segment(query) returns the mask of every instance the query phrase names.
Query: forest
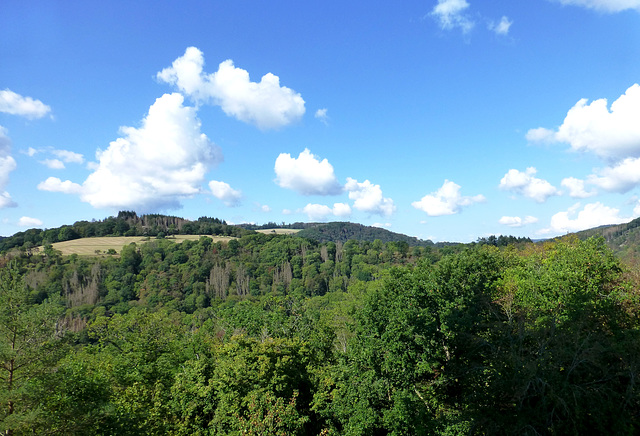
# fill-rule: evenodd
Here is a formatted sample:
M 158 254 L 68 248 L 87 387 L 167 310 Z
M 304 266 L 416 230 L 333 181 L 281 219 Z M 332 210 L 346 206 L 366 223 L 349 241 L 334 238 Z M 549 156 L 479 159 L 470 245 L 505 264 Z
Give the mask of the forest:
M 4 240 L 0 260 L 0 430 L 13 435 L 461 435 L 479 434 L 520 435 L 638 434 L 640 430 L 640 396 L 636 382 L 640 365 L 639 277 L 635 266 L 616 257 L 600 236 L 582 240 L 572 237 L 537 243 L 513 237 L 483 238 L 472 244 L 442 245 L 373 241 L 323 242 L 293 235 L 260 234 L 209 218 L 193 223 L 158 216 L 144 224 L 138 216 L 121 216 L 112 224 L 84 222 L 55 232 L 35 231 Z M 216 242 L 205 236 L 178 244 L 162 236 L 126 246 L 115 256 L 63 256 L 50 245 L 64 232 L 82 237 L 150 230 L 155 234 L 188 231 L 236 236 L 228 242 Z M 41 254 L 30 249 L 39 243 L 46 244 Z

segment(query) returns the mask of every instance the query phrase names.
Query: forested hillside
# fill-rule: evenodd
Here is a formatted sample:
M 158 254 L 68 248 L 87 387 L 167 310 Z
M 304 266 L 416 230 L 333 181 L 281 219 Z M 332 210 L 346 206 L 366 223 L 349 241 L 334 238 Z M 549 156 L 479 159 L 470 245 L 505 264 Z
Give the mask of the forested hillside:
M 224 221 L 217 218 L 202 217 L 195 221 L 191 221 L 178 217 L 154 214 L 138 216 L 135 212 L 121 211 L 117 217 L 108 217 L 103 220 L 83 221 L 78 221 L 73 224 L 45 230 L 35 228 L 20 232 L 4 239 L 0 238 L 0 253 L 13 248 L 29 249 L 37 246 L 83 238 L 110 236 L 148 236 L 153 237 L 177 234 L 194 235 L 240 236 L 251 232 L 240 227 L 229 225 Z
M 620 257 L 630 259 L 640 257 L 640 218 L 637 218 L 627 223 L 617 225 L 603 226 L 579 232 L 576 235 L 581 239 L 586 239 L 595 236 L 600 236 L 604 237 L 609 247 Z
M 240 227 L 251 230 L 280 229 L 299 229 L 298 236 L 303 237 L 321 242 L 345 242 L 352 239 L 362 241 L 367 241 L 371 242 L 378 240 L 385 242 L 405 242 L 412 246 L 427 246 L 434 245 L 432 241 L 424 240 L 398 233 L 393 232 L 379 227 L 365 226 L 361 224 L 348 222 L 310 223 L 306 223 L 298 222 L 290 224 L 271 222 L 263 225 L 247 224 L 241 224 Z M 439 245 L 449 245 L 446 243 Z
M 316 240 L 320 242 L 345 242 L 352 239 L 371 242 L 378 240 L 385 242 L 401 242 L 413 246 L 430 246 L 434 245 L 432 241 L 424 241 L 416 238 L 386 230 L 381 228 L 361 225 L 361 224 L 345 222 L 331 222 L 333 223 L 320 224 L 308 227 L 299 232 L 298 236 Z
M 640 430 L 640 396 L 635 382 L 640 366 L 640 334 L 637 275 L 614 257 L 602 239 L 568 239 L 542 244 L 518 243 L 498 247 L 497 238 L 465 246 L 411 246 L 402 242 L 357 241 L 321 243 L 296 236 L 251 233 L 223 243 L 206 237 L 177 244 L 164 238 L 124 247 L 119 257 L 63 256 L 48 246 L 41 255 L 13 249 L 0 259 L 0 429 L 12 434 L 133 435 L 228 435 L 591 434 L 637 434 Z

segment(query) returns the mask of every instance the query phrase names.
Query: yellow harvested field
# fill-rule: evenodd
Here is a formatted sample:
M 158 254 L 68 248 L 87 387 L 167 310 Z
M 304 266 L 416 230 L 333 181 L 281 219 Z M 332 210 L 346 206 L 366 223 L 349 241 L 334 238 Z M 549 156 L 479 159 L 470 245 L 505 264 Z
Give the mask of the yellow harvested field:
M 294 234 L 300 231 L 300 229 L 281 229 L 277 228 L 275 229 L 263 229 L 257 230 L 255 231 L 260 233 L 267 234 L 286 234 L 284 235 L 290 234 Z
M 133 237 L 103 237 L 85 238 L 62 242 L 52 244 L 54 249 L 59 251 L 64 255 L 69 255 L 74 254 L 90 256 L 102 255 L 107 253 L 110 248 L 119 253 L 123 247 L 131 243 L 142 244 L 152 241 L 157 241 L 154 237 L 149 238 L 138 236 Z M 180 243 L 186 240 L 197 240 L 203 235 L 175 235 L 164 239 Z M 214 236 L 204 235 L 217 242 L 225 242 L 236 238 L 223 236 Z M 38 247 L 33 251 L 37 252 L 43 249 Z

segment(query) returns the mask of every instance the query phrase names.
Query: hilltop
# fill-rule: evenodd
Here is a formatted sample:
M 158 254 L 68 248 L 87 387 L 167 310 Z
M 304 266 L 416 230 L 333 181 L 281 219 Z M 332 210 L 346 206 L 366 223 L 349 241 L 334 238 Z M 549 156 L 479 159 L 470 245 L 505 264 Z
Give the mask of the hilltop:
M 382 228 L 371 226 L 366 226 L 361 224 L 348 222 L 330 222 L 328 223 L 300 223 L 277 225 L 274 223 L 269 223 L 267 228 L 284 229 L 301 229 L 296 234 L 297 236 L 315 240 L 321 243 L 326 242 L 345 242 L 349 240 L 367 241 L 372 242 L 379 239 L 382 243 L 391 242 L 405 242 L 411 246 L 431 246 L 435 244 L 429 240 L 423 240 L 403 234 L 390 231 Z M 265 226 L 248 226 L 244 225 L 243 227 L 257 230 L 265 228 Z
M 640 218 L 637 218 L 627 223 L 615 225 L 606 225 L 578 232 L 576 232 L 576 236 L 581 240 L 585 240 L 593 236 L 603 236 L 608 246 L 619 256 L 625 258 L 631 257 L 640 252 Z

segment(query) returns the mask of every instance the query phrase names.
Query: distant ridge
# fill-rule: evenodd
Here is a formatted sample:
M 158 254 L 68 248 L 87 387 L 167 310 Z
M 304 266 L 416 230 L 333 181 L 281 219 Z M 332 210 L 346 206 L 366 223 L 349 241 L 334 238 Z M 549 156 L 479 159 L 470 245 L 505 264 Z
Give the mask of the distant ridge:
M 311 226 L 304 229 L 297 233 L 298 236 L 316 240 L 319 242 L 345 242 L 351 239 L 374 242 L 372 241 L 378 240 L 384 243 L 389 242 L 405 242 L 411 246 L 434 246 L 433 242 L 429 240 L 423 240 L 387 230 L 379 227 L 365 226 L 361 224 L 346 222 L 331 222 L 329 223 L 315 223 Z
M 583 240 L 593 236 L 603 236 L 608 246 L 617 254 L 621 257 L 627 257 L 635 255 L 640 255 L 640 218 L 637 218 L 627 223 L 615 225 L 607 225 L 581 231 L 574 233 L 579 239 Z

